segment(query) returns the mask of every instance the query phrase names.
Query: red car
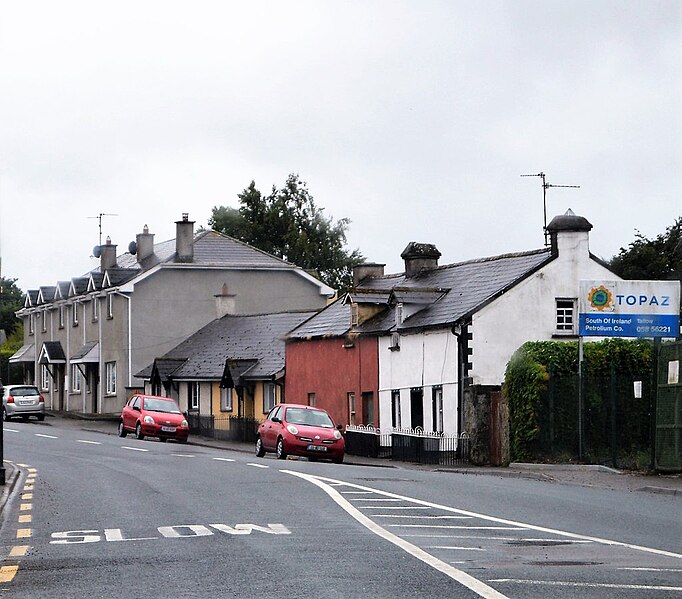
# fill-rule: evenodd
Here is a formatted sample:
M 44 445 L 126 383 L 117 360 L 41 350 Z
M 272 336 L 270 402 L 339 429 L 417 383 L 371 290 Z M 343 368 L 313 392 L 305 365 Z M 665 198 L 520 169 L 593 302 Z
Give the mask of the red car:
M 142 440 L 146 436 L 158 437 L 162 441 L 174 439 L 182 443 L 187 443 L 189 432 L 189 426 L 186 418 L 179 408 L 177 403 L 171 398 L 146 395 L 134 395 L 129 400 L 122 411 L 118 427 L 118 433 L 120 437 L 125 437 L 129 432 L 135 434 L 138 439 Z
M 324 410 L 304 405 L 292 404 L 279 404 L 272 409 L 265 420 L 258 428 L 256 444 L 256 456 L 263 457 L 267 451 L 276 453 L 278 459 L 285 459 L 289 455 L 305 456 L 313 460 L 320 458 L 330 459 L 337 464 L 344 460 L 345 442 L 340 430 L 342 425 L 335 425 L 328 413 Z

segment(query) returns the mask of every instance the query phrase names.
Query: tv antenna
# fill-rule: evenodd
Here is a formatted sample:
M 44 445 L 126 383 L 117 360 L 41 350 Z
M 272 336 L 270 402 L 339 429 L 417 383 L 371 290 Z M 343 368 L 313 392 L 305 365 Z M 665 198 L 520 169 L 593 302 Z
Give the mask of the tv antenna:
M 535 174 L 522 174 L 521 177 L 539 177 L 542 179 L 543 197 L 543 208 L 544 224 L 543 228 L 544 234 L 545 246 L 549 246 L 547 227 L 547 215 L 546 194 L 547 188 L 580 188 L 580 185 L 557 185 L 546 183 L 546 174 L 542 172 Z
M 102 217 L 107 216 L 118 216 L 118 214 L 104 213 L 100 213 L 96 216 L 88 217 L 86 218 L 93 219 L 98 219 L 99 231 L 99 244 L 101 247 L 102 243 Z

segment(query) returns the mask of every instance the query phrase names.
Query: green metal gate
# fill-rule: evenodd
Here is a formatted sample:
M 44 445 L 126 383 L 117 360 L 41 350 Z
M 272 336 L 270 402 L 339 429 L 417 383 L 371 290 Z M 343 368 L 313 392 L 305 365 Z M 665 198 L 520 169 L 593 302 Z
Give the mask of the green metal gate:
M 682 341 L 661 344 L 658 363 L 658 390 L 656 404 L 655 466 L 658 471 L 682 472 Z

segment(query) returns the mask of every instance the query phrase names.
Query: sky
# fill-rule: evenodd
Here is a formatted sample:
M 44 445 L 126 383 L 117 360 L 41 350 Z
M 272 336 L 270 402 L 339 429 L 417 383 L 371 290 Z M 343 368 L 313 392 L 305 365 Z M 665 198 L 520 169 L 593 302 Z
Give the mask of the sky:
M 15 279 L 24 291 L 82 275 L 99 264 L 92 254 L 99 241 L 98 216 L 102 212 L 102 234 L 124 251 L 146 223 L 158 242 L 173 238 L 182 212 L 205 228 L 215 206 L 239 207 L 237 196 L 253 179 L 262 193 L 283 185 L 289 173 L 298 173 L 328 218 L 349 218 L 348 250 L 358 249 L 369 262 L 386 263 L 386 273 L 403 271 L 400 253 L 410 241 L 435 244 L 442 254 L 440 264 L 544 247 L 542 180 L 519 175 L 544 172 L 549 185 L 577 185 L 581 188 L 547 188 L 547 220 L 570 209 L 591 221 L 590 251 L 607 261 L 640 233 L 652 239 L 682 216 L 682 4 L 681 0 L 566 0 L 260 1 L 41 1 L 0 3 L 0 252 L 3 277 Z

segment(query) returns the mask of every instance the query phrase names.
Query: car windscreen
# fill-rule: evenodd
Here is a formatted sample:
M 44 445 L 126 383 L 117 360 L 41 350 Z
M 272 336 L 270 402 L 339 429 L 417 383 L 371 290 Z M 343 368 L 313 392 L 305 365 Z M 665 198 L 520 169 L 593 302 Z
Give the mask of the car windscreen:
M 148 398 L 144 400 L 144 409 L 148 411 L 152 411 L 159 412 L 180 414 L 181 413 L 177 405 L 174 401 L 155 399 L 150 399 Z
M 10 390 L 10 395 L 14 397 L 23 396 L 35 396 L 39 395 L 38 390 L 34 387 L 17 387 Z
M 286 421 L 291 424 L 295 424 L 330 428 L 334 427 L 333 422 L 327 413 L 320 410 L 316 410 L 301 408 L 288 408 L 286 412 Z

